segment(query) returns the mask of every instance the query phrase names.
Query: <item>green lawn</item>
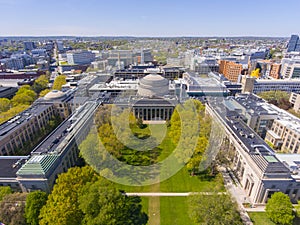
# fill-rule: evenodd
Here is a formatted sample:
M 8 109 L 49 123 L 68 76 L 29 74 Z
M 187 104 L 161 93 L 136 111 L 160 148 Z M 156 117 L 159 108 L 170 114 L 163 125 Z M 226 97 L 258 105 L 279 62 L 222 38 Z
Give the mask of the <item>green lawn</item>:
M 250 217 L 253 222 L 254 225 L 274 225 L 276 224 L 271 221 L 271 220 L 267 218 L 267 216 L 265 212 L 248 212 L 248 213 Z M 299 225 L 300 223 L 300 217 L 299 219 L 298 217 L 294 219 L 294 221 L 293 225 Z
M 214 178 L 204 175 L 195 176 L 191 176 L 188 170 L 184 166 L 180 171 L 170 178 L 168 180 L 161 182 L 160 186 L 160 190 L 163 192 L 194 192 L 211 191 L 218 186 L 221 190 L 222 191 L 224 191 L 223 181 L 222 179 Z
M 250 212 L 248 213 L 250 217 L 253 222 L 254 225 L 275 225 L 275 223 L 274 223 L 268 219 L 265 212 Z
M 142 211 L 148 214 L 149 199 L 148 197 L 141 197 L 142 202 L 141 203 L 143 211 L 142 209 Z
M 174 175 L 168 179 L 160 183 L 160 192 L 195 192 L 210 191 L 216 188 L 221 191 L 224 191 L 223 181 L 221 176 L 215 178 L 211 177 L 204 173 L 197 176 L 191 176 L 188 170 L 184 167 Z M 158 147 L 162 149 L 160 156 L 158 157 L 158 161 L 162 161 L 170 155 L 175 148 L 175 146 L 169 136 L 166 136 Z M 163 132 L 165 124 L 160 124 L 158 125 L 151 125 L 151 128 L 147 127 L 143 129 L 138 128 L 137 126 L 132 127 L 132 132 L 144 135 L 150 135 L 150 129 L 155 133 Z M 128 186 L 116 184 L 118 188 L 123 190 L 127 192 L 151 192 L 152 186 Z
M 188 206 L 187 197 L 160 197 L 160 213 L 161 217 L 160 219 L 161 225 L 194 225 L 194 224 L 189 217 L 188 212 Z
M 188 201 L 187 197 L 161 197 L 159 198 L 160 202 L 160 225 L 195 225 L 190 218 L 188 214 Z M 154 216 L 159 216 L 157 215 L 149 215 L 148 212 L 149 206 L 147 205 L 152 197 L 142 197 L 143 212 L 147 212 L 147 213 L 149 217 Z M 150 224 L 148 223 L 148 225 L 152 225 Z
M 160 183 L 160 192 L 196 192 L 211 191 L 216 189 L 219 191 L 226 191 L 223 185 L 223 181 L 221 175 L 214 178 L 212 178 L 204 174 L 204 175 L 195 176 L 191 176 L 185 166 L 180 171 L 170 178 Z M 117 188 L 118 188 L 127 192 L 151 192 L 153 185 L 145 186 L 127 186 L 119 184 L 116 184 Z
M 166 180 L 162 181 L 158 184 L 146 186 L 128 186 L 116 184 L 116 187 L 127 192 L 198 192 L 218 190 L 219 191 L 225 191 L 222 176 L 212 177 L 206 172 L 191 177 L 190 173 L 185 166 L 177 172 L 177 173 Z M 189 217 L 188 212 L 188 197 L 141 197 L 142 201 L 143 211 L 148 213 L 149 219 L 148 225 L 155 225 L 159 223 L 162 225 L 194 225 L 194 224 Z M 158 140 L 160 139 L 158 148 L 162 150 L 157 160 L 158 161 L 162 161 L 170 155 L 176 147 L 169 136 L 164 137 L 167 129 L 165 125 L 150 125 L 143 129 L 136 126 L 131 127 L 132 132 L 137 136 L 141 138 L 154 134 Z M 178 166 L 175 162 L 174 164 L 174 168 Z M 160 173 L 162 175 L 162 169 Z

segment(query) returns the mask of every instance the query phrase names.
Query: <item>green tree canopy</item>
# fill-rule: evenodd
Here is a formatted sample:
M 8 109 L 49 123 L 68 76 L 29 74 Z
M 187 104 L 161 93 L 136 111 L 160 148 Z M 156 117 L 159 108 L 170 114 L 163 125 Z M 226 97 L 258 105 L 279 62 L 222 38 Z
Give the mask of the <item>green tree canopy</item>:
M 31 89 L 30 85 L 22 85 L 18 90 L 16 94 L 17 96 L 17 94 L 21 94 L 29 90 L 31 90 Z
M 267 215 L 274 223 L 282 225 L 289 225 L 293 224 L 294 215 L 293 214 L 293 206 L 288 196 L 285 194 L 281 192 L 277 192 L 272 195 L 272 196 L 268 201 L 266 207 L 266 211 Z
M 13 106 L 24 105 L 31 105 L 35 99 L 36 99 L 37 95 L 31 88 L 29 85 L 25 85 L 21 86 L 15 95 L 12 99 L 11 101 L 13 105 Z
M 13 106 L 24 105 L 30 105 L 34 102 L 35 98 L 36 97 L 32 97 L 33 92 L 35 94 L 33 91 L 29 90 L 28 91 L 20 94 L 15 95 L 12 100 Z
M 233 203 L 231 197 L 225 194 L 219 194 L 215 193 L 211 195 L 204 195 L 200 194 L 189 196 L 189 214 L 191 218 L 196 224 L 213 225 L 243 225 L 239 214 L 237 210 L 237 204 Z
M 36 93 L 40 93 L 40 92 L 48 87 L 49 81 L 46 75 L 42 75 L 38 77 L 35 81 L 33 85 L 33 89 Z
M 290 94 L 288 92 L 276 90 L 277 91 L 268 91 L 259 93 L 258 95 L 262 98 L 268 102 L 277 106 L 282 109 L 287 110 L 291 108 L 292 107 L 289 101 Z
M 0 123 L 4 122 L 5 121 L 6 121 L 19 113 L 23 111 L 29 107 L 29 105 L 18 105 L 16 106 L 11 108 L 7 111 L 2 113 L 0 113 Z
M 10 109 L 11 105 L 11 101 L 9 99 L 5 98 L 0 98 L 0 113 L 3 112 L 8 111 Z
M 39 216 L 41 208 L 46 204 L 47 199 L 47 195 L 45 192 L 39 191 L 35 191 L 29 193 L 26 199 L 25 213 L 26 221 L 28 225 L 39 225 Z
M 39 97 L 43 97 L 51 91 L 49 89 L 45 89 L 43 90 L 39 93 Z
M 5 186 L 1 187 L 0 188 L 0 202 L 1 202 L 3 198 L 7 195 L 11 194 L 12 192 L 11 188 L 7 186 L 3 187 Z
M 209 117 L 205 116 L 205 107 L 200 101 L 196 100 L 187 100 L 184 105 L 178 105 L 175 110 L 171 118 L 170 135 L 174 144 L 178 146 L 180 139 L 182 140 L 181 149 L 176 156 L 181 161 L 187 164 L 187 168 L 192 171 L 197 171 L 200 163 L 202 159 L 207 146 L 211 127 L 211 121 Z
M 27 193 L 11 193 L 13 194 L 6 195 L 0 203 L 0 221 L 4 223 L 4 224 L 15 225 L 26 225 L 26 221 L 24 216 L 25 210 L 25 205 L 26 197 Z
M 82 190 L 85 184 L 89 182 L 95 181 L 98 179 L 98 175 L 89 167 L 84 167 L 82 168 L 76 167 L 70 169 L 65 173 L 61 174 L 57 179 L 51 194 L 48 197 L 46 205 L 41 209 L 40 216 L 40 225 L 48 225 L 53 224 L 68 225 L 81 224 L 84 214 L 79 208 L 78 197 L 82 194 Z
M 102 225 L 142 225 L 147 223 L 148 218 L 146 214 L 142 210 L 141 201 L 140 197 L 129 197 L 123 194 L 118 190 L 109 182 L 103 179 L 101 179 L 93 184 L 89 184 L 84 187 L 83 191 L 83 195 L 79 197 L 80 207 L 84 213 L 84 217 L 83 224 L 92 225 L 97 224 Z
M 66 84 L 66 76 L 64 75 L 60 75 L 56 77 L 54 81 L 52 89 L 55 90 L 61 90 L 63 85 Z

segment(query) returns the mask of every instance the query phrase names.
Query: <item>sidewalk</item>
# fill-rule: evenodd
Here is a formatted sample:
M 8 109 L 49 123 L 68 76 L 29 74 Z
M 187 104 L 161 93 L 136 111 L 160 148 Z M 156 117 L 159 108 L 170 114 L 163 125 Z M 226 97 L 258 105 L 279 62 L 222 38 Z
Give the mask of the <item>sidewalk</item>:
M 183 193 L 169 192 L 148 192 L 144 193 L 124 193 L 128 196 L 138 196 L 151 197 L 155 196 L 154 197 L 158 196 L 159 197 L 184 197 L 195 194 L 207 195 L 211 195 L 215 193 L 211 192 L 187 192 Z M 226 192 L 220 192 L 217 194 L 226 194 Z
M 226 168 L 222 167 L 221 166 L 220 171 L 222 174 L 224 179 L 224 183 L 225 187 L 228 191 L 235 199 L 237 203 L 240 210 L 241 217 L 244 223 L 244 224 L 249 225 L 253 225 L 253 224 L 247 212 L 264 212 L 265 210 L 265 206 L 260 206 L 252 208 L 245 208 L 242 203 L 252 203 L 242 187 L 240 185 L 233 175 L 230 176 L 230 172 L 226 171 Z

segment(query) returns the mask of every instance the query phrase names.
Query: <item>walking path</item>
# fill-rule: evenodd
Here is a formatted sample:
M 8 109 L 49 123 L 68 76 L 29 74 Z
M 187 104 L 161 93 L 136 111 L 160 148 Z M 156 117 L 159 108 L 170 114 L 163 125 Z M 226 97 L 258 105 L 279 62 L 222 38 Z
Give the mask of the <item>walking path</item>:
M 126 193 L 127 196 L 135 196 L 152 197 L 184 197 L 195 194 L 210 195 L 215 194 L 212 192 L 190 192 L 180 193 L 168 192 L 170 193 L 162 192 L 148 192 L 146 193 Z M 218 192 L 218 194 L 226 194 L 226 192 Z
M 219 169 L 222 174 L 224 179 L 224 184 L 227 190 L 235 199 L 238 204 L 240 211 L 241 217 L 245 225 L 253 225 L 253 224 L 247 212 L 265 212 L 265 206 L 257 206 L 249 208 L 244 207 L 243 203 L 252 203 L 244 190 L 233 174 L 232 174 L 223 167 Z M 159 197 L 186 197 L 190 195 L 197 194 L 210 195 L 215 193 L 213 192 L 159 192 L 159 185 L 149 192 L 139 193 L 124 193 L 128 196 L 154 197 L 149 199 L 149 225 L 160 225 L 160 210 Z M 226 194 L 226 192 L 218 192 L 218 194 Z
M 238 205 L 240 210 L 240 214 L 244 224 L 249 225 L 253 225 L 253 224 L 248 214 L 248 212 L 264 212 L 265 210 L 265 206 L 257 206 L 249 208 L 245 208 L 243 204 L 244 203 L 251 203 L 250 199 L 233 174 L 230 174 L 230 170 L 229 173 L 224 167 L 220 167 L 220 172 L 222 173 L 224 181 L 224 184 L 229 193 L 234 197 Z
M 160 225 L 160 198 L 161 197 L 152 195 L 154 197 L 149 198 L 148 207 L 148 212 L 149 218 L 148 225 Z M 151 187 L 151 191 L 155 193 L 160 191 L 160 183 L 157 183 Z M 135 195 L 138 193 L 134 193 Z

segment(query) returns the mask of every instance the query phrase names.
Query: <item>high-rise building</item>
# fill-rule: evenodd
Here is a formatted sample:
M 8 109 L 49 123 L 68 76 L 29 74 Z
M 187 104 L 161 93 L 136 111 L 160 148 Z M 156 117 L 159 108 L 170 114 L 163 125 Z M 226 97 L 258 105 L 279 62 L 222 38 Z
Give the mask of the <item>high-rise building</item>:
M 34 42 L 28 41 L 23 43 L 24 45 L 24 49 L 27 50 L 31 50 L 35 49 L 35 46 Z
M 239 75 L 241 75 L 243 67 L 242 64 L 239 64 L 235 62 L 231 61 L 224 60 L 220 60 L 220 63 L 219 72 L 225 76 L 228 80 L 235 82 L 239 81 L 238 80 Z
M 300 51 L 300 45 L 299 36 L 297 35 L 292 35 L 288 44 L 288 48 L 287 51 L 289 52 L 296 51 Z
M 59 52 L 63 52 L 64 50 L 64 46 L 62 41 L 57 41 L 57 48 Z

